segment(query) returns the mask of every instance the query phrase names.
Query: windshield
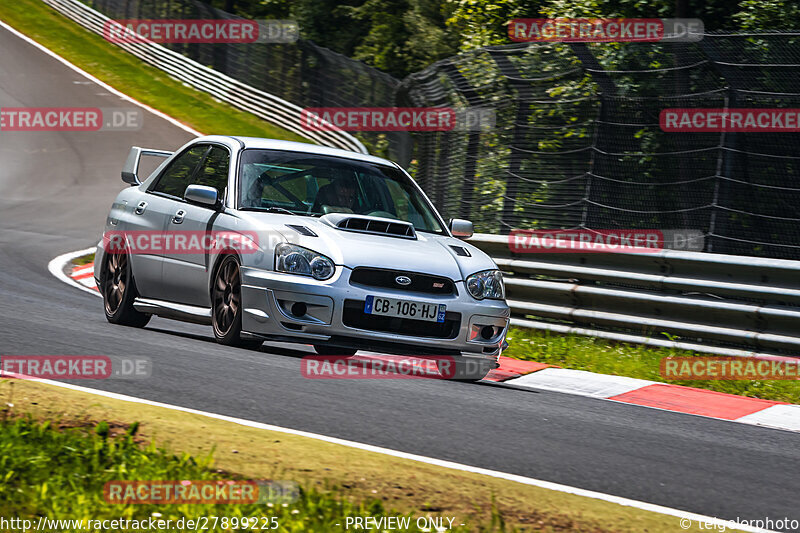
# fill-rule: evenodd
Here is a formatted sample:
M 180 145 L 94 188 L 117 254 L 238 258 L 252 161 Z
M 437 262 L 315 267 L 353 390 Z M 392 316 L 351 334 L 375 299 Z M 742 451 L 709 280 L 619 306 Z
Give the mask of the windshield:
M 432 209 L 407 176 L 396 168 L 381 165 L 326 156 L 284 151 L 248 149 L 241 153 L 239 177 L 239 209 L 289 212 L 301 215 L 318 216 L 330 213 L 351 213 L 394 219 L 412 223 L 417 231 L 444 233 L 442 226 Z

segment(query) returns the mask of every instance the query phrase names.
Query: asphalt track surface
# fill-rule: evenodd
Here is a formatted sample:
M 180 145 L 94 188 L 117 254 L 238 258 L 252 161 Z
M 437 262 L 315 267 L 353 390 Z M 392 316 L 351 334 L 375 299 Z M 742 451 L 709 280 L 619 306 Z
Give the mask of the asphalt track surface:
M 0 353 L 21 355 L 90 354 L 151 357 L 154 374 L 147 380 L 81 380 L 82 385 L 236 417 L 303 430 L 490 469 L 532 477 L 726 519 L 800 518 L 796 495 L 800 493 L 800 435 L 786 432 L 552 392 L 524 391 L 488 385 L 429 380 L 313 380 L 301 378 L 300 357 L 311 352 L 306 346 L 266 345 L 258 352 L 217 345 L 209 328 L 154 318 L 144 330 L 109 325 L 103 316 L 101 300 L 58 281 L 46 269 L 52 257 L 96 244 L 113 197 L 125 186 L 118 175 L 130 145 L 175 149 L 192 137 L 188 133 L 147 112 L 140 132 L 0 132 Z M 131 106 L 0 27 L 0 107 L 100 107 Z

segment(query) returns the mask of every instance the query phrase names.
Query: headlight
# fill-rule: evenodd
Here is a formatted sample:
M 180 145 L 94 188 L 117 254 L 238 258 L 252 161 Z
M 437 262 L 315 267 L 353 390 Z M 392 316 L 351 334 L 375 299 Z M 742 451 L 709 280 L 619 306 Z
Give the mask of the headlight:
M 325 256 L 313 251 L 296 245 L 285 243 L 281 243 L 275 247 L 275 270 L 279 272 L 311 276 L 319 280 L 324 280 L 332 277 L 335 271 L 335 266 L 332 260 Z
M 487 299 L 494 299 L 501 300 L 505 299 L 505 294 L 503 281 L 501 272 L 498 270 L 487 270 L 470 275 L 466 281 L 467 289 L 472 296 L 478 300 Z

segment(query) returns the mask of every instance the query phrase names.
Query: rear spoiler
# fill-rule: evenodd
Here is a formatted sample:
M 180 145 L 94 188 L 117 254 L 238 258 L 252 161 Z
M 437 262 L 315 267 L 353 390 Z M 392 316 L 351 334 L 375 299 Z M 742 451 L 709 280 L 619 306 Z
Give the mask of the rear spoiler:
M 142 156 L 151 156 L 167 158 L 171 156 L 174 152 L 161 150 L 143 148 L 135 146 L 131 148 L 122 170 L 121 175 L 123 181 L 132 185 L 139 185 L 141 181 L 138 176 L 139 164 Z

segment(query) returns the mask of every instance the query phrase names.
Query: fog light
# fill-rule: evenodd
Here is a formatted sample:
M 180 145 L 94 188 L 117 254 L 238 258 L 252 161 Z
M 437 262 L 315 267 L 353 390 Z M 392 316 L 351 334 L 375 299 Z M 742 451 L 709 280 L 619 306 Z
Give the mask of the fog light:
M 494 337 L 495 335 L 495 331 L 493 326 L 484 326 L 481 330 L 481 334 L 482 338 L 488 340 Z
M 291 310 L 292 315 L 296 317 L 301 317 L 306 315 L 307 311 L 307 307 L 305 303 L 301 302 L 297 302 L 292 305 Z

